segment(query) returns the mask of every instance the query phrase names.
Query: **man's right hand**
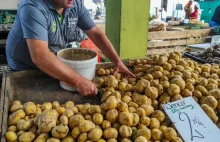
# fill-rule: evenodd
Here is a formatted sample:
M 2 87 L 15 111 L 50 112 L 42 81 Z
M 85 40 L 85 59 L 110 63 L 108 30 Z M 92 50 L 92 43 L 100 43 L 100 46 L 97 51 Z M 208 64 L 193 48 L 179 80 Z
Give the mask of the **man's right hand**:
M 82 78 L 79 83 L 78 83 L 76 87 L 77 87 L 77 89 L 80 94 L 80 95 L 85 96 L 93 96 L 98 94 L 98 91 L 95 84 L 91 81 L 87 79 L 82 77 Z

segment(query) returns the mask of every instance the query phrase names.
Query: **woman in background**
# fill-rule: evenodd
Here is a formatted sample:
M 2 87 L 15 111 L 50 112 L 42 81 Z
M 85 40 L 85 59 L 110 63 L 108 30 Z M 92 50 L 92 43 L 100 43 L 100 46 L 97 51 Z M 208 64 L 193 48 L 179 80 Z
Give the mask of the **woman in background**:
M 190 15 L 190 19 L 198 19 L 199 20 L 200 19 L 199 12 L 200 7 L 198 3 L 194 3 L 194 12 Z
M 185 19 L 190 19 L 190 15 L 192 14 L 193 10 L 192 6 L 193 4 L 193 0 L 190 0 L 184 7 L 185 15 Z

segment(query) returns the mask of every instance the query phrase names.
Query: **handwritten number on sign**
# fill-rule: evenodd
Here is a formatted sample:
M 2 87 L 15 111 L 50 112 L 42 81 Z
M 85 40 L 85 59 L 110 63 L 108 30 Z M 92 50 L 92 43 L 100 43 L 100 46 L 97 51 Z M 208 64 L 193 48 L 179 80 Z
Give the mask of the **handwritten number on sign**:
M 185 121 L 185 119 L 184 119 L 180 116 L 184 116 L 183 115 L 187 117 L 190 127 L 191 136 L 191 140 L 192 142 L 194 137 L 199 138 L 205 139 L 204 138 L 204 136 L 196 130 L 195 131 L 196 133 L 200 135 L 201 136 L 194 136 L 193 133 L 192 125 L 189 117 L 185 112 L 181 112 L 180 114 L 179 112 L 179 118 L 181 121 Z

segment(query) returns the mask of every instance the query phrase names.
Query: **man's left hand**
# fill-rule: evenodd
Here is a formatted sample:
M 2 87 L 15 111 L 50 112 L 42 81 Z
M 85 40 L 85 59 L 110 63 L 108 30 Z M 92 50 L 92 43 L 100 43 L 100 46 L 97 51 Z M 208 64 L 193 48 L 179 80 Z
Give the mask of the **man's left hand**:
M 120 63 L 115 64 L 114 72 L 114 76 L 118 73 L 122 73 L 130 77 L 136 78 L 135 77 L 135 75 L 130 71 L 128 69 L 122 62 L 118 62 Z

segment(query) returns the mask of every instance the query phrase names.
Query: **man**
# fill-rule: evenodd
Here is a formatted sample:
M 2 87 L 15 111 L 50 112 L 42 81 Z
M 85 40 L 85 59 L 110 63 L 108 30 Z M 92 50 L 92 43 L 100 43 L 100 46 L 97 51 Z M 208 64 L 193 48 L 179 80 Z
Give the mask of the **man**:
M 95 85 L 91 81 L 84 78 L 75 72 L 59 60 L 54 53 L 57 53 L 61 49 L 65 48 L 66 44 L 73 41 L 77 38 L 78 32 L 77 27 L 81 28 L 93 41 L 101 50 L 115 65 L 115 70 L 114 74 L 121 72 L 134 77 L 134 75 L 127 69 L 118 56 L 109 40 L 107 38 L 94 23 L 89 16 L 88 12 L 84 6 L 81 0 L 21 0 L 18 10 L 16 19 L 13 27 L 9 34 L 6 46 L 6 53 L 9 66 L 13 70 L 22 70 L 39 69 L 46 73 L 52 77 L 73 85 L 77 87 L 79 93 L 84 96 L 97 94 L 97 90 Z
M 219 26 L 220 26 L 220 6 L 218 6 L 215 10 L 214 14 L 212 18 L 212 19 L 209 24 L 210 24 L 210 27 Z
M 190 0 L 184 7 L 185 15 L 185 19 L 190 19 L 190 17 L 191 15 L 194 10 L 193 9 L 193 0 Z

